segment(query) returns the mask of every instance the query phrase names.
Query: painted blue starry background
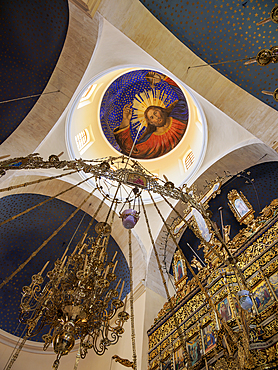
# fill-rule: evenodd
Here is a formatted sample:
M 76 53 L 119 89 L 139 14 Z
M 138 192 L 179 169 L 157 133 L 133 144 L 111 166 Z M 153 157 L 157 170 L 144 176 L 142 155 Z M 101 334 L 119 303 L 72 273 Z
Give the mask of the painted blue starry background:
M 0 236 L 1 240 L 0 253 L 0 283 L 15 270 L 67 219 L 76 208 L 68 203 L 57 199 L 53 199 L 44 205 L 35 209 L 24 215 L 0 227 Z M 54 261 L 62 256 L 64 250 L 67 246 L 84 214 L 83 210 L 78 212 L 69 222 L 38 254 L 35 258 L 28 263 L 24 269 L 20 272 L 5 286 L 0 291 L 0 328 L 14 335 L 21 336 L 24 327 L 23 323 L 19 325 L 19 309 L 22 287 L 26 285 L 30 285 L 32 276 L 40 271 L 46 262 L 50 260 L 47 270 L 53 269 Z M 47 199 L 47 196 L 35 194 L 20 194 L 7 196 L 0 199 L 0 222 L 9 218 Z M 111 261 L 116 250 L 118 253 L 116 258 L 119 261 L 115 272 L 117 276 L 125 280 L 125 284 L 122 298 L 124 298 L 129 291 L 129 271 L 127 262 L 121 250 L 113 238 L 110 237 L 108 248 L 108 261 Z M 86 214 L 73 240 L 70 245 L 69 252 L 72 252 L 92 218 Z M 49 330 L 45 330 L 31 339 L 35 341 L 42 341 L 40 336 Z M 89 232 L 89 236 L 95 236 L 95 221 Z M 45 278 L 46 270 L 43 275 Z
M 273 7 L 277 4 L 277 0 L 178 0 L 139 0 L 170 32 L 171 32 L 184 44 L 207 63 L 215 63 L 225 61 L 231 61 L 251 57 L 255 57 L 260 50 L 270 48 L 278 44 L 277 24 L 272 21 L 260 26 L 255 25 L 260 21 L 268 17 Z M 242 61 L 216 65 L 212 67 L 236 84 L 254 96 L 275 109 L 278 109 L 278 103 L 270 96 L 262 94 L 261 90 L 274 91 L 277 87 L 277 63 L 261 67 L 256 63 L 245 67 Z M 187 73 L 197 73 L 198 69 L 192 69 Z M 173 50 L 173 58 L 175 54 Z
M 100 113 L 100 117 L 102 128 L 106 138 L 115 149 L 121 152 L 121 150 L 114 137 L 113 130 L 121 124 L 123 116 L 123 109 L 126 104 L 132 103 L 136 95 L 151 90 L 151 86 L 145 77 L 148 72 L 152 70 L 136 70 L 125 74 L 116 79 L 109 87 L 105 93 L 101 104 Z M 162 91 L 168 96 L 165 102 L 166 107 L 175 101 L 179 99 L 177 94 L 168 83 L 162 80 L 162 81 L 155 85 L 155 89 Z M 134 123 L 131 128 L 131 135 L 133 140 L 135 139 L 138 127 Z M 145 130 L 145 128 L 140 131 L 138 138 L 138 141 Z M 180 94 L 183 94 L 179 88 Z M 131 120 L 134 118 L 134 112 Z
M 68 28 L 69 16 L 68 0 L 2 0 L 0 6 L 0 102 L 42 93 L 46 86 L 56 65 L 64 44 Z M 11 134 L 20 124 L 36 103 L 39 97 L 33 97 L 27 99 L 4 103 L 0 104 L 0 144 L 8 138 Z

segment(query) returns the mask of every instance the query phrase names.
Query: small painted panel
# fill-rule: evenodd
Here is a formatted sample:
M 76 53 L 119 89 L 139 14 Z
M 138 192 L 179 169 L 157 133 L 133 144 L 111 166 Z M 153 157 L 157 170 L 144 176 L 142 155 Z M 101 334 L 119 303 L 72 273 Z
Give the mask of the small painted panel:
M 199 338 L 199 335 L 197 335 L 189 341 L 187 343 L 187 347 L 189 356 L 191 361 L 191 365 L 194 366 L 201 358 L 201 350 Z
M 272 286 L 274 291 L 275 291 L 277 297 L 278 295 L 278 271 L 270 277 L 269 280 Z
M 204 352 L 206 353 L 212 349 L 216 346 L 216 341 L 213 328 L 211 324 L 210 324 L 203 328 Z
M 174 354 L 175 364 L 175 370 L 181 370 L 185 368 L 186 368 L 186 359 L 184 351 L 181 345 Z
M 261 312 L 271 305 L 273 301 L 273 299 L 270 294 L 268 290 L 267 286 L 265 282 L 261 282 L 253 291 L 253 296 L 255 300 L 259 314 Z
M 226 322 L 232 319 L 232 314 L 228 298 L 227 296 L 226 298 L 217 304 L 217 308 L 220 314 L 222 319 Z
M 186 131 L 188 123 L 188 106 L 183 93 L 180 88 L 172 79 L 161 73 L 148 70 L 137 70 L 124 74 L 115 80 L 109 87 L 105 93 L 100 108 L 100 117 L 102 129 L 106 138 L 113 147 L 120 152 L 126 155 L 131 153 L 131 157 L 139 159 L 154 159 L 162 156 L 168 153 L 176 147 L 183 137 Z

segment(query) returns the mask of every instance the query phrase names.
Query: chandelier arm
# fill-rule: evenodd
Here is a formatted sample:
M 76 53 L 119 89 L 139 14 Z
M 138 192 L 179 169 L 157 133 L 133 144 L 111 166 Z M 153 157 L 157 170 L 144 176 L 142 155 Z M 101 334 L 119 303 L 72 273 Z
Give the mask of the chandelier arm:
M 96 189 L 94 189 L 82 202 L 78 208 L 57 228 L 37 249 L 37 250 L 32 253 L 25 262 L 20 265 L 11 275 L 4 279 L 0 285 L 0 289 L 4 286 L 19 272 L 40 252 L 48 243 L 53 237 L 57 235 L 60 230 L 68 223 L 81 208 L 93 194 Z
M 174 323 L 176 327 L 179 337 L 182 343 L 182 346 L 184 350 L 186 357 L 188 365 L 189 364 L 191 363 L 190 360 L 189 354 L 186 347 L 186 339 L 184 334 L 179 325 L 179 320 L 174 309 L 174 308 L 169 292 L 166 281 L 164 276 L 159 258 L 159 257 L 155 244 L 151 231 L 145 207 L 143 200 L 141 199 L 142 207 L 148 231 L 151 241 L 155 255 L 157 263 L 162 280 L 166 294 L 167 299 L 174 319 Z M 189 365 L 188 370 L 192 369 L 191 368 L 191 365 Z
M 27 213 L 41 206 L 63 194 L 77 187 L 83 183 L 89 180 L 95 176 L 91 176 L 91 177 L 84 180 L 83 180 L 75 185 L 72 186 L 65 190 L 64 190 L 49 198 L 44 201 L 41 202 L 34 206 L 29 208 L 22 212 L 18 214 L 13 216 L 6 220 L 0 223 L 0 227 L 5 224 Z
M 16 189 L 23 187 L 25 187 L 43 182 L 48 181 L 55 179 L 61 178 L 65 176 L 67 176 L 78 172 L 81 170 L 77 170 L 73 171 L 59 175 L 46 178 L 23 183 L 24 184 L 19 184 L 15 185 L 0 189 L 0 192 L 10 191 Z
M 226 323 L 222 318 L 213 301 L 204 287 L 185 256 L 184 255 L 184 260 L 188 269 L 189 269 L 203 294 L 204 294 L 210 307 L 215 313 L 218 319 L 222 324 L 233 340 L 236 343 L 236 339 L 232 331 Z M 155 207 L 163 223 L 177 248 L 182 255 L 183 253 L 175 238 L 160 211 L 156 203 L 153 198 L 152 194 L 149 192 L 150 196 Z
M 135 332 L 134 311 L 134 306 L 133 285 L 133 271 L 132 250 L 131 229 L 128 230 L 129 240 L 129 261 L 130 281 L 130 301 L 131 331 L 132 348 L 133 356 L 133 370 L 137 370 L 137 357 L 136 353 Z

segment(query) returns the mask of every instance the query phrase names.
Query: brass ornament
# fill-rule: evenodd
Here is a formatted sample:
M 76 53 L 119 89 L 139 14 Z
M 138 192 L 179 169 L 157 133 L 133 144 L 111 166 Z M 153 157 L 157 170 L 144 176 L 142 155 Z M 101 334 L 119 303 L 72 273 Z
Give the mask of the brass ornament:
M 263 49 L 257 53 L 256 59 L 257 63 L 261 66 L 265 66 L 271 63 L 272 61 L 272 54 L 270 50 L 268 49 Z
M 278 24 L 278 5 L 275 5 L 271 11 L 270 16 L 270 17 L 273 22 Z
M 134 364 L 133 362 L 128 360 L 129 359 L 124 359 L 120 357 L 117 355 L 113 355 L 112 358 L 114 360 L 122 365 L 126 367 L 133 368 L 134 370 Z

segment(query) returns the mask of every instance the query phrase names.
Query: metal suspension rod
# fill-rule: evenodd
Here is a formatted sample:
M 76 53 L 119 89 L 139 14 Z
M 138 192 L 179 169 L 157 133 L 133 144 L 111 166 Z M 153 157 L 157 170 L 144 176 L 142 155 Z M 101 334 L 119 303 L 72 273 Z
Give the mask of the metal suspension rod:
M 0 223 L 0 227 L 5 224 L 19 217 L 20 216 L 25 214 L 32 210 L 36 209 L 38 207 L 43 205 L 57 197 L 75 188 L 81 184 L 89 180 L 95 176 L 91 176 L 91 177 L 84 180 L 83 180 L 75 185 L 70 187 L 67 189 L 51 197 L 46 200 L 41 202 L 34 206 L 29 208 L 26 210 L 14 216 L 13 216 L 6 220 Z
M 112 230 L 112 227 L 114 220 L 116 214 L 117 202 L 115 202 L 113 212 L 112 214 L 110 226 Z M 108 245 L 110 234 L 109 234 L 105 241 L 104 245 L 105 251 Z M 111 206 L 112 208 L 112 205 Z
M 80 347 L 77 352 L 75 361 L 74 370 L 77 370 L 78 368 L 79 363 L 80 359 Z
M 247 57 L 245 58 L 232 60 L 228 60 L 220 62 L 209 63 L 201 65 L 192 66 L 188 67 L 187 71 L 188 70 L 194 68 L 204 67 L 209 66 L 214 66 L 216 65 L 230 63 L 235 62 L 239 62 L 253 59 L 253 57 Z
M 16 189 L 23 187 L 25 187 L 31 185 L 36 184 L 47 181 L 60 178 L 65 176 L 73 174 L 77 172 L 79 172 L 79 170 L 75 170 L 67 173 L 42 179 L 32 181 L 21 184 L 16 185 L 7 187 L 2 189 L 0 189 L 0 192 L 10 191 Z
M 60 92 L 60 90 L 55 90 L 57 91 L 54 91 L 43 93 L 31 95 L 17 98 L 7 100 L 3 101 L 0 101 L 0 105 L 1 104 L 17 101 L 31 98 L 38 97 L 44 95 Z
M 82 245 L 86 238 L 88 234 L 88 232 L 94 221 L 98 213 L 102 207 L 103 204 L 105 199 L 107 198 L 105 197 L 103 197 L 96 211 L 92 217 L 92 218 L 89 223 L 86 229 L 83 234 L 81 239 L 77 245 L 77 247 Z
M 114 202 L 117 204 L 117 202 L 115 202 L 116 201 L 116 197 L 121 185 L 121 182 L 119 182 L 114 196 L 113 200 L 111 204 L 105 220 L 105 223 L 107 223 L 109 216 L 111 212 L 112 208 Z
M 134 311 L 134 306 L 133 285 L 133 269 L 132 252 L 131 231 L 132 230 L 128 230 L 129 240 L 129 261 L 130 281 L 130 303 L 131 323 L 131 338 L 132 342 L 133 362 L 133 370 L 137 370 L 137 357 L 136 353 L 135 332 Z
M 37 250 L 32 253 L 27 259 L 27 260 L 18 267 L 11 275 L 4 279 L 0 285 L 0 289 L 4 286 L 19 272 L 40 252 L 48 243 L 53 237 L 57 235 L 60 230 L 68 223 L 81 208 L 85 203 L 93 194 L 96 189 L 94 189 L 82 202 L 78 208 L 57 228 L 37 249 Z

